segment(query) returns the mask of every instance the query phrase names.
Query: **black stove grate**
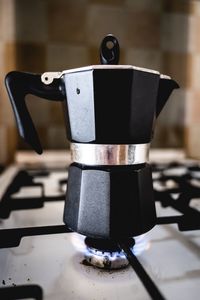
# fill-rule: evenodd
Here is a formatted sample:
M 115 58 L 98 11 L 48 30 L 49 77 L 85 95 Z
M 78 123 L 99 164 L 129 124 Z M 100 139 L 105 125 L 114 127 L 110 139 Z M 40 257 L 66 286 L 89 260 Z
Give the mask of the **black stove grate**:
M 28 299 L 41 300 L 43 299 L 43 294 L 42 289 L 40 286 L 36 285 L 20 285 L 22 286 L 18 286 L 6 287 L 0 288 L 0 299 L 5 300 Z
M 160 203 L 162 207 L 169 207 L 174 209 L 180 213 L 180 215 L 174 216 L 157 217 L 157 224 L 177 224 L 180 231 L 196 230 L 200 229 L 200 166 L 197 164 L 186 165 L 182 164 L 173 163 L 169 164 L 152 164 L 155 201 Z M 0 203 L 0 218 L 8 218 L 10 214 L 14 210 L 37 208 L 41 208 L 46 201 L 64 201 L 65 197 L 65 192 L 58 196 L 46 197 L 44 194 L 44 188 L 42 184 L 34 182 L 34 178 L 38 176 L 43 177 L 48 177 L 51 172 L 56 170 L 50 169 L 37 171 L 29 169 L 30 170 L 21 170 L 15 177 L 13 181 L 7 189 Z M 20 243 L 21 239 L 26 236 L 66 233 L 71 232 L 65 225 L 57 225 L 53 226 L 47 226 L 23 228 L 0 229 L 0 248 L 17 247 Z M 128 241 L 119 241 L 118 245 L 125 253 L 132 267 L 142 282 L 152 299 L 164 299 L 162 294 L 142 266 L 128 245 Z M 42 299 L 42 289 L 38 286 L 28 286 L 6 287 L 0 288 L 0 299 L 25 299 L 29 297 L 36 299 Z M 29 187 L 38 186 L 42 189 L 42 197 L 21 198 L 13 199 L 12 195 L 17 192 L 23 186 Z M 196 206 L 191 206 L 193 198 L 199 201 Z M 57 183 L 60 187 L 64 184 L 66 184 L 66 180 L 61 180 Z
M 157 165 L 153 165 L 153 172 L 158 174 L 158 178 L 153 181 L 157 181 L 164 186 L 163 190 L 158 191 L 155 188 L 154 193 L 155 200 L 160 203 L 163 207 L 169 207 L 173 208 L 182 214 L 181 216 L 161 217 L 157 219 L 157 224 L 168 224 L 177 223 L 178 227 L 180 231 L 199 230 L 200 228 L 200 211 L 195 208 L 190 206 L 192 199 L 198 199 L 199 203 L 198 207 L 200 207 L 200 166 L 196 165 L 191 165 L 187 166 L 174 163 L 170 163 L 172 164 L 159 166 Z M 167 182 L 171 181 L 171 186 L 167 186 Z M 176 193 L 177 197 L 175 200 L 172 196 Z M 176 170 L 180 172 L 182 168 L 181 174 L 176 174 Z
M 45 202 L 52 201 L 65 201 L 65 195 L 64 191 L 60 196 L 45 196 L 43 184 L 34 182 L 34 178 L 41 177 L 47 178 L 52 172 L 60 171 L 61 170 L 53 169 L 43 170 L 37 171 L 29 169 L 30 170 L 20 170 L 13 179 L 12 184 L 9 185 L 0 202 L 0 218 L 4 219 L 8 218 L 11 212 L 15 210 L 29 209 L 38 208 L 42 208 Z M 16 199 L 13 199 L 12 196 L 19 191 L 23 187 L 40 187 L 42 196 L 40 197 L 30 197 L 28 198 L 20 197 Z M 67 184 L 67 180 L 60 180 L 59 182 L 60 188 L 63 184 Z M 63 170 L 66 171 L 66 169 Z
M 132 249 L 129 245 L 129 242 L 125 241 L 120 241 L 119 243 L 119 247 L 123 250 L 131 266 L 138 276 L 146 289 L 148 292 L 152 299 L 159 300 L 163 300 L 165 299 L 161 292 L 159 290 L 156 285 L 144 269 L 142 265 L 140 263 L 137 258 L 132 251 Z

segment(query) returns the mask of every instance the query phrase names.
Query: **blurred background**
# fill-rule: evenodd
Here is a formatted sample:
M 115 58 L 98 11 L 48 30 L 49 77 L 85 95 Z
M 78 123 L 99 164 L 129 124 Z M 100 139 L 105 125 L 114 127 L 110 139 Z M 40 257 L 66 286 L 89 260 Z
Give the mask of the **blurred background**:
M 102 39 L 107 33 L 113 33 L 118 38 L 121 49 L 120 63 L 134 65 L 154 69 L 171 76 L 178 82 L 181 88 L 173 93 L 157 122 L 154 140 L 152 146 L 162 148 L 185 148 L 188 156 L 200 157 L 200 87 L 199 83 L 200 73 L 200 1 L 177 0 L 57 0 L 0 0 L 0 164 L 12 162 L 16 149 L 29 149 L 18 136 L 10 104 L 4 86 L 4 77 L 8 71 L 17 70 L 39 73 L 47 71 L 60 71 L 71 68 L 94 64 L 99 64 L 99 46 Z M 45 101 L 33 96 L 27 96 L 27 102 L 40 136 L 44 149 L 66 149 L 68 145 L 63 118 L 62 108 L 60 103 Z

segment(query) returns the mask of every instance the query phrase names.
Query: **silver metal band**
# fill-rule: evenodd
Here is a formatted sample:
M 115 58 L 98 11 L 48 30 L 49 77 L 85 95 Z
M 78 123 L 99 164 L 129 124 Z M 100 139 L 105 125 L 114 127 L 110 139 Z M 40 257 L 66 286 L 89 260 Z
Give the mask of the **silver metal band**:
M 113 145 L 103 144 L 95 144 L 71 143 L 71 148 L 72 158 L 73 162 L 76 162 L 81 164 L 90 165 L 132 165 L 144 163 L 148 161 L 149 151 L 150 145 L 149 143 L 145 144 L 131 144 L 127 145 L 123 144 L 118 145 L 112 144 Z

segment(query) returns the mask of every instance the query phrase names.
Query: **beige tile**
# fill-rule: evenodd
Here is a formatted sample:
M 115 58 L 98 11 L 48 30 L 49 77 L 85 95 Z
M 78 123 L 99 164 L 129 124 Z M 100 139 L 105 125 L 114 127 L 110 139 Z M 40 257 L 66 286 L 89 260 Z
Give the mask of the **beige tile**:
M 178 126 L 182 127 L 185 123 L 186 112 L 185 107 L 188 96 L 187 90 L 181 89 L 175 89 L 172 93 L 165 105 L 158 118 L 158 127 L 160 126 L 164 127 L 165 126 L 169 126 L 173 127 Z
M 49 44 L 47 48 L 47 69 L 51 71 L 59 71 L 71 68 L 79 67 L 84 66 L 90 64 L 89 55 L 90 54 L 88 49 L 84 46 L 62 44 L 60 44 L 56 43 L 58 44 Z
M 61 102 L 51 101 L 44 99 L 31 95 L 27 95 L 26 100 L 27 106 L 36 127 L 41 128 L 46 128 L 46 129 L 50 126 L 58 125 L 65 126 L 64 121 L 64 114 L 62 104 Z
M 190 158 L 200 159 L 200 141 L 199 137 L 200 133 L 200 124 L 193 124 L 193 126 L 187 127 L 186 126 L 185 133 L 185 147 L 187 156 L 192 157 Z
M 200 51 L 197 55 L 197 53 L 192 55 L 192 61 L 190 66 L 191 74 L 191 88 L 194 90 L 198 90 L 196 91 L 200 90 L 199 77 L 200 79 Z
M 13 113 L 12 109 L 7 93 L 3 81 L 2 84 L 0 88 L 0 103 L 1 107 L 0 112 L 0 124 L 2 124 L 7 127 L 14 126 L 15 126 L 15 122 Z
M 162 54 L 160 50 L 137 48 L 128 48 L 125 52 L 125 64 L 131 64 L 136 66 L 143 67 L 160 71 L 162 70 Z
M 188 14 L 192 13 L 193 10 L 192 5 L 193 7 L 192 2 L 194 1 L 182 0 L 164 0 L 163 3 L 164 12 L 165 11 L 171 13 L 179 13 Z
M 7 164 L 13 162 L 16 149 L 17 145 L 17 136 L 15 127 L 0 125 L 0 145 L 1 143 L 0 152 L 0 164 Z
M 160 46 L 160 36 L 161 18 L 160 14 L 152 12 L 144 11 L 139 12 L 135 12 L 135 10 L 127 10 L 126 16 L 125 19 L 125 30 L 124 34 L 125 34 L 126 43 L 133 47 L 153 48 L 158 49 Z
M 134 10 L 139 11 L 151 11 L 160 12 L 162 10 L 163 6 L 163 1 L 161 0 L 157 1 L 153 0 L 125 0 L 125 4 L 129 7 L 134 8 Z
M 93 65 L 100 64 L 100 56 L 99 47 L 95 47 L 91 46 L 89 48 L 89 56 L 90 64 Z
M 198 41 L 196 40 L 198 33 L 198 28 L 196 28 L 197 24 L 197 19 L 194 15 L 190 15 L 189 18 L 187 34 L 187 52 L 188 52 L 192 54 L 196 54 L 197 51 L 198 53 Z
M 46 49 L 44 45 L 43 44 L 27 43 L 6 43 L 5 48 L 6 55 L 5 56 L 5 63 L 6 71 L 10 71 L 14 69 L 33 72 L 43 72 L 46 68 L 46 57 L 45 59 L 46 53 Z
M 13 70 L 13 68 L 16 69 L 25 71 L 36 72 L 44 72 L 46 69 L 46 48 L 44 44 L 40 43 L 36 44 L 37 43 L 6 43 L 5 48 L 6 55 L 5 60 L 6 67 L 7 71 Z
M 4 46 L 4 64 L 4 69 L 6 73 L 8 72 L 16 69 L 16 43 L 14 42 L 6 42 Z
M 37 43 L 18 43 L 17 46 L 16 58 L 17 60 L 17 68 L 21 70 L 24 70 L 32 72 L 43 72 L 46 68 L 46 48 L 45 44 L 41 43 L 35 44 Z
M 131 47 L 159 47 L 160 43 L 160 15 L 155 13 L 143 12 L 137 12 L 133 9 L 116 7 L 112 6 L 95 5 L 91 5 L 89 9 L 88 15 L 88 19 L 87 23 L 88 31 L 87 39 L 90 45 L 97 47 L 99 47 L 101 41 L 103 37 L 109 33 L 113 33 L 119 40 L 120 44 L 122 48 Z
M 126 64 L 126 49 L 121 47 L 120 50 L 119 64 Z
M 28 109 L 31 115 L 33 120 L 36 127 L 48 127 L 48 126 L 51 122 L 51 118 L 50 109 L 51 101 L 44 99 L 31 95 L 27 95 L 26 97 L 26 101 Z
M 3 98 L 5 98 L 5 94 L 7 96 L 4 92 L 4 80 L 2 79 L 4 79 L 2 74 L 4 73 L 1 73 L 0 76 L 0 108 L 1 106 L 0 113 L 0 125 L 2 125 L 2 118 L 3 108 L 5 104 L 4 100 L 5 101 Z M 4 96 L 3 94 L 4 93 Z
M 126 56 L 125 58 L 126 54 L 126 49 L 121 47 L 120 50 L 119 64 L 126 64 Z
M 75 1 L 71 0 L 65 1 L 67 0 L 48 0 L 48 37 L 51 42 L 67 42 L 84 43 L 86 34 L 85 28 L 87 5 L 87 0 L 77 0 Z
M 3 4 L 4 6 L 3 0 L 0 0 L 0 40 L 3 40 L 4 33 L 3 30 L 3 23 L 2 19 L 3 15 Z
M 165 73 L 166 74 L 170 76 L 175 80 L 177 81 L 181 88 L 183 88 L 191 86 L 192 78 L 192 71 L 191 67 L 192 63 L 192 55 L 190 54 L 182 53 L 164 52 L 163 55 L 163 69 Z
M 184 131 L 183 127 L 177 126 L 157 126 L 155 130 L 154 136 L 152 144 L 153 149 L 154 148 L 182 148 L 184 144 Z
M 67 140 L 66 133 L 66 131 L 64 127 L 58 126 L 51 127 L 53 126 L 49 127 L 47 132 L 48 136 L 48 147 L 51 149 L 67 149 L 69 144 Z
M 52 138 L 52 140 L 50 139 L 49 134 L 49 128 L 52 126 L 50 125 L 46 126 L 37 126 L 37 132 L 43 149 L 59 149 L 59 147 L 57 145 L 57 139 L 54 135 L 54 141 Z M 32 150 L 32 149 L 28 144 L 27 145 L 23 139 L 19 138 L 19 144 L 18 148 L 21 149 L 23 149 Z M 51 141 L 51 144 L 50 142 Z
M 7 148 L 7 163 L 10 163 L 14 161 L 14 157 L 17 147 L 18 138 L 16 130 L 16 128 L 12 126 L 10 126 L 6 128 L 6 132 Z
M 43 42 L 47 40 L 47 7 L 48 1 L 40 0 L 29 1 L 25 0 L 21 0 L 19 1 L 15 1 L 15 11 L 16 25 L 15 23 L 16 37 L 17 41 L 28 42 Z
M 185 108 L 186 112 L 186 123 L 188 127 L 191 127 L 196 124 L 200 124 L 200 90 L 193 90 L 190 92 L 190 96 L 187 99 Z
M 61 142 L 61 135 L 65 130 L 65 126 L 63 112 L 61 103 L 57 103 L 49 101 L 42 99 L 36 99 L 36 97 L 32 97 L 31 102 L 29 100 L 29 111 L 31 112 L 32 118 L 37 129 L 37 131 L 43 147 L 46 148 L 57 149 L 61 147 L 62 148 L 64 144 L 63 137 Z M 37 104 L 33 101 L 39 101 Z M 65 135 L 65 141 L 66 139 L 66 133 Z
M 92 4 L 97 3 L 95 4 L 109 5 L 114 6 L 118 5 L 119 6 L 123 6 L 125 4 L 126 0 L 89 0 L 89 5 L 90 3 Z
M 89 10 L 88 8 L 87 23 L 87 34 L 86 38 L 87 42 L 91 46 L 98 48 L 100 47 L 101 42 L 104 37 L 105 36 L 110 33 L 114 34 L 119 40 L 120 44 L 121 47 L 125 47 L 125 41 L 124 37 L 125 31 L 124 25 L 125 19 L 125 9 L 122 9 L 119 7 L 99 5 L 95 4 L 97 5 L 90 5 Z
M 198 0 L 192 0 L 194 1 L 190 1 L 191 13 L 194 13 L 192 14 L 196 15 L 200 16 L 200 1 Z
M 4 53 L 5 55 L 4 50 L 4 41 L 3 43 L 0 39 L 0 73 L 1 75 L 4 71 Z
M 15 30 L 16 26 L 15 17 L 15 0 L 0 0 L 0 39 L 4 41 L 13 41 L 15 37 Z
M 61 126 L 65 127 L 66 126 L 65 123 L 64 112 L 63 108 L 62 103 L 58 102 L 51 102 L 50 109 L 50 113 L 49 111 L 50 117 L 50 122 L 51 126 L 53 125 L 57 126 Z
M 43 149 L 47 149 L 49 148 L 48 145 L 48 129 L 49 125 L 47 126 L 38 126 L 37 130 L 40 141 Z
M 6 132 L 6 127 L 2 125 L 0 125 L 0 146 L 1 144 L 0 149 L 0 164 L 5 164 L 7 160 L 7 147 Z
M 186 53 L 191 50 L 189 49 L 190 29 L 190 25 L 192 21 L 193 23 L 193 17 L 188 15 L 174 13 L 172 14 L 163 14 L 162 21 L 161 42 L 162 49 L 165 51 L 169 51 L 179 53 Z
M 200 23 L 200 15 L 198 16 L 193 16 L 191 17 L 190 26 L 188 45 L 189 51 L 195 54 L 200 53 L 200 43 L 199 39 Z
M 155 147 L 184 147 L 184 133 L 185 123 L 187 111 L 185 106 L 188 98 L 190 94 L 187 90 L 182 89 L 174 90 L 174 91 L 168 100 L 160 115 L 156 121 L 155 132 L 153 141 L 152 146 Z

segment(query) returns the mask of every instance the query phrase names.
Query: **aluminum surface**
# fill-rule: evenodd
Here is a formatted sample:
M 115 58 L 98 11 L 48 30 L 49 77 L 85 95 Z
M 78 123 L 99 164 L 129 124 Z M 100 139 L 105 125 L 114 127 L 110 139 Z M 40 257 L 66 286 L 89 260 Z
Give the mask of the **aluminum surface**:
M 116 145 L 94 144 L 72 143 L 71 146 L 72 157 L 72 161 L 78 163 L 88 165 L 130 165 L 146 163 L 148 160 L 150 144 L 132 144 L 126 145 L 122 144 L 120 145 Z

